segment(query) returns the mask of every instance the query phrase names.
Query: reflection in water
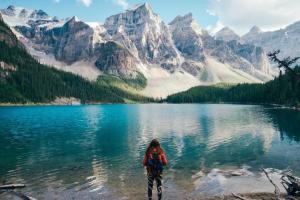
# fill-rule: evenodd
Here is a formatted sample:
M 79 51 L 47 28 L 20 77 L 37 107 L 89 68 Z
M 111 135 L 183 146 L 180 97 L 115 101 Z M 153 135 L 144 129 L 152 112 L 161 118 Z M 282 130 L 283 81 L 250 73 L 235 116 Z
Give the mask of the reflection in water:
M 275 127 L 280 131 L 280 135 L 282 140 L 287 137 L 290 141 L 293 141 L 300 142 L 300 113 L 299 111 L 284 109 L 266 109 L 266 113 L 273 123 L 274 127 Z
M 204 175 L 213 176 L 215 168 L 226 170 L 239 169 L 246 165 L 253 174 L 257 174 L 261 166 L 283 169 L 288 166 L 294 170 L 296 174 L 300 174 L 300 159 L 294 156 L 300 149 L 299 143 L 300 139 L 300 113 L 295 111 L 256 106 L 228 105 L 184 105 L 152 104 L 150 105 L 103 105 L 70 107 L 66 106 L 56 107 L 20 107 L 0 108 L 0 175 L 0 180 L 9 183 L 21 182 L 29 185 L 24 191 L 36 197 L 44 199 L 83 198 L 94 198 L 108 199 L 129 198 L 140 199 L 144 198 L 146 189 L 145 172 L 141 165 L 141 161 L 148 142 L 154 138 L 159 138 L 166 151 L 170 164 L 166 169 L 164 177 L 166 189 L 166 197 L 171 198 L 190 193 L 208 190 L 209 184 L 203 184 Z M 218 174 L 214 177 L 222 179 L 222 175 Z M 239 186 L 239 181 L 231 183 Z M 253 181 L 254 185 L 260 185 Z

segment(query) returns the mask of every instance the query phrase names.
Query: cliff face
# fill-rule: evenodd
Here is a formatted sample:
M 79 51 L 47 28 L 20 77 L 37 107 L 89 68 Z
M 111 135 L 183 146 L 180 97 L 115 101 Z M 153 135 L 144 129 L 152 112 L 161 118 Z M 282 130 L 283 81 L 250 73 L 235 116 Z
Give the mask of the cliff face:
M 136 66 L 135 67 L 136 61 L 136 60 L 132 54 L 126 49 L 122 46 L 118 44 L 115 42 L 109 41 L 111 42 L 102 43 L 97 46 L 95 50 L 95 55 L 97 55 L 97 59 L 95 63 L 96 66 L 102 71 L 106 73 L 127 78 L 132 78 L 136 77 L 137 73 Z
M 42 22 L 33 23 L 31 27 L 21 26 L 15 28 L 25 36 L 31 40 L 34 44 L 35 49 L 49 53 L 55 55 L 56 59 L 65 62 L 69 64 L 92 56 L 92 39 L 93 29 L 83 22 L 79 21 L 76 17 L 73 17 L 62 26 L 60 27 L 49 28 L 46 26 L 42 26 L 38 23 Z
M 183 55 L 185 57 L 189 59 L 200 61 L 204 61 L 204 53 L 203 42 L 201 36 L 203 32 L 193 17 L 191 13 L 182 17 L 180 16 L 176 17 L 170 24 L 170 28 L 172 35 L 172 37 L 177 48 Z
M 206 31 L 202 30 L 193 18 L 191 14 L 177 17 L 170 23 L 170 28 L 176 46 L 186 59 L 183 68 L 194 75 L 201 73 L 203 66 L 209 66 L 206 61 L 208 57 L 212 57 L 216 60 L 222 63 L 227 64 L 234 68 L 260 78 L 266 75 L 265 80 L 269 79 L 267 77 L 270 73 L 270 66 L 266 54 L 262 48 L 249 44 L 242 44 L 238 41 L 239 37 L 232 31 L 225 27 L 215 38 L 209 35 Z
M 113 40 L 117 41 L 121 44 L 136 56 L 144 62 L 152 64 L 157 64 L 163 67 L 168 68 L 176 67 L 179 64 L 180 60 L 178 52 L 174 45 L 168 27 L 164 23 L 152 10 L 149 4 L 146 3 L 136 8 L 136 9 L 127 11 L 127 12 L 112 16 L 108 18 L 105 22 L 104 26 L 107 32 L 107 37 Z
M 290 25 L 283 29 L 278 30 L 274 31 L 265 32 L 261 31 L 258 27 L 254 27 L 246 34 L 242 37 L 243 42 L 251 44 L 262 47 L 266 52 L 268 52 L 276 50 L 281 50 L 281 56 L 286 57 L 290 56 L 292 57 L 296 57 L 300 55 L 300 22 L 296 22 L 296 23 Z

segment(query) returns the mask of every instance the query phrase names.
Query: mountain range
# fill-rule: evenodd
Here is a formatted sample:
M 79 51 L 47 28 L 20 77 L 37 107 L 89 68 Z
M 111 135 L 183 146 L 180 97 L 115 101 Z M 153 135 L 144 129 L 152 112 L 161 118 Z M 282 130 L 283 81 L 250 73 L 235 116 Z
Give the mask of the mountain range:
M 277 49 L 281 49 L 285 55 L 293 55 L 298 54 L 297 44 L 300 40 L 300 25 L 296 23 L 284 29 L 272 32 L 263 32 L 257 27 L 252 28 L 249 33 L 241 37 L 227 27 L 218 32 L 213 36 L 196 22 L 191 13 L 184 16 L 177 16 L 174 20 L 167 24 L 154 12 L 149 4 L 145 3 L 137 6 L 122 13 L 108 17 L 103 23 L 93 22 L 85 22 L 74 16 L 66 19 L 61 19 L 49 16 L 44 10 L 33 10 L 12 6 L 0 10 L 4 21 L 8 24 L 31 55 L 42 63 L 53 66 L 59 69 L 78 74 L 91 81 L 95 81 L 100 75 L 109 75 L 121 78 L 134 80 L 142 76 L 147 80 L 147 84 L 140 92 L 145 95 L 155 97 L 164 97 L 170 94 L 188 89 L 197 85 L 209 85 L 222 82 L 227 83 L 240 83 L 244 82 L 255 83 L 265 82 L 273 78 L 274 71 L 266 56 L 267 52 Z

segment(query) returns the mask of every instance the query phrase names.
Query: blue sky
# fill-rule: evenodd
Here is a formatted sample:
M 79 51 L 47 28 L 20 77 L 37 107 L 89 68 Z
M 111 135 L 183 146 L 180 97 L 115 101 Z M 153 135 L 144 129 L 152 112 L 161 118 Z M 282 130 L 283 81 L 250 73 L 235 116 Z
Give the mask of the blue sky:
M 125 6 L 122 3 L 126 2 L 130 5 L 134 5 L 139 3 L 143 3 L 146 1 L 136 0 L 121 1 L 115 0 L 92 0 L 92 4 L 90 0 L 81 0 L 86 2 L 88 6 L 87 6 L 79 0 L 19 0 L 0 0 L 0 7 L 3 8 L 9 5 L 14 5 L 34 9 L 41 9 L 45 11 L 49 14 L 53 16 L 57 16 L 61 18 L 64 18 L 76 15 L 81 19 L 85 21 L 98 21 L 102 22 L 109 16 L 123 11 Z M 163 20 L 168 23 L 178 15 L 183 15 L 192 12 L 194 16 L 200 25 L 205 28 L 212 25 L 216 23 L 217 19 L 216 17 L 210 15 L 206 12 L 209 3 L 208 0 L 148 0 L 154 11 L 155 12 L 160 15 Z
M 146 2 L 150 3 L 155 13 L 161 16 L 161 17 L 167 24 L 178 15 L 183 15 L 191 12 L 200 25 L 202 27 L 212 32 L 216 32 L 225 26 L 228 26 L 241 35 L 247 32 L 252 26 L 256 25 L 265 31 L 281 29 L 292 23 L 300 20 L 300 0 L 0 0 L 0 8 L 4 8 L 10 5 L 19 6 L 34 9 L 41 9 L 53 16 L 57 16 L 61 18 L 65 18 L 76 15 L 84 21 L 95 21 L 102 22 L 111 15 L 122 12 L 127 8 L 133 5 Z

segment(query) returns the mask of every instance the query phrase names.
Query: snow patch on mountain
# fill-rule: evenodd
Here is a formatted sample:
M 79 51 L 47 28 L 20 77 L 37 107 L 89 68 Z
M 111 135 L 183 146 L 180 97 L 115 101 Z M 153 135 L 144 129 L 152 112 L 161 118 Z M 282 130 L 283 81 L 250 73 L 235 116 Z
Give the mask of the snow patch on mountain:
M 52 20 L 55 18 L 50 17 L 47 13 L 42 10 L 36 10 L 26 9 L 22 7 L 17 7 L 10 5 L 12 6 L 9 6 L 5 9 L 1 9 L 0 11 L 2 15 L 4 20 L 8 25 L 12 27 L 17 26 L 29 26 L 28 23 L 29 21 L 34 20 L 32 21 L 41 20 Z
M 164 98 L 171 94 L 173 94 L 179 92 L 184 91 L 192 87 L 197 86 L 203 84 L 196 77 L 186 72 L 181 70 L 171 73 L 168 71 L 158 66 L 154 67 L 153 66 L 148 68 L 145 72 L 147 79 L 147 85 L 145 89 L 141 92 L 145 95 L 157 98 Z

